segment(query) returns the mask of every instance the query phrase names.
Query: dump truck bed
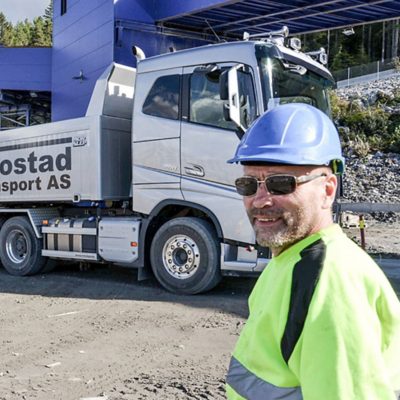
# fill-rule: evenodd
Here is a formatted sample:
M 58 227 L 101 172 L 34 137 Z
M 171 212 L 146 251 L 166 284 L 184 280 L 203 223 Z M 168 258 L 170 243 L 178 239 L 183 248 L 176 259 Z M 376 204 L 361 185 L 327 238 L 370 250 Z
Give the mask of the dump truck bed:
M 2 133 L 0 139 L 0 202 L 25 202 L 30 201 L 47 202 L 51 201 L 62 202 L 96 201 L 128 198 L 130 189 L 131 126 L 130 121 L 107 116 L 90 116 L 76 119 L 7 131 Z
M 0 203 L 55 202 L 68 202 L 122 200 L 129 198 L 131 181 L 131 119 L 135 70 L 128 67 L 112 64 L 104 73 L 97 82 L 85 117 L 6 131 L 0 133 Z

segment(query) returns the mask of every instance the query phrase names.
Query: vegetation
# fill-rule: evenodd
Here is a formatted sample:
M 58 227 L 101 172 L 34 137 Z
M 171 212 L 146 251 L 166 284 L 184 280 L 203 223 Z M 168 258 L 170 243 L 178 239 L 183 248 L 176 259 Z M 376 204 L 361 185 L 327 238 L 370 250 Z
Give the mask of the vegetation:
M 399 39 L 400 29 L 399 20 L 388 21 L 353 27 L 351 36 L 347 30 L 340 29 L 309 34 L 301 36 L 304 51 L 312 51 L 324 46 L 328 54 L 328 67 L 338 79 L 341 74 L 341 70 L 355 66 L 360 66 L 359 75 L 370 72 L 367 64 L 385 59 L 392 60 L 393 67 L 400 70 L 399 50 L 400 43 Z M 378 93 L 378 97 L 371 106 L 364 105 L 360 99 L 354 99 L 347 101 L 339 98 L 335 92 L 331 92 L 331 100 L 332 114 L 341 134 L 344 149 L 353 152 L 357 155 L 363 157 L 373 151 L 390 152 L 400 152 L 400 113 L 390 113 L 384 110 L 385 106 L 400 109 L 400 88 L 394 93 L 390 97 L 382 93 Z
M 355 27 L 350 30 L 339 29 L 308 34 L 301 36 L 305 51 L 310 51 L 315 50 L 321 47 L 325 48 L 328 54 L 328 63 L 330 70 L 335 71 L 354 66 L 362 65 L 379 60 L 386 59 L 394 59 L 399 56 L 399 39 L 400 27 L 399 20 L 394 20 L 366 25 L 362 25 Z
M 339 98 L 335 92 L 331 92 L 330 99 L 331 99 L 332 115 L 339 129 L 343 146 L 345 150 L 350 150 L 360 157 L 364 157 L 373 151 L 390 152 L 395 152 L 400 153 L 400 115 L 397 113 L 389 113 L 383 110 L 383 106 L 400 107 L 400 89 L 394 95 L 389 98 L 387 96 L 378 93 L 378 98 L 375 104 L 365 107 L 357 100 L 347 101 Z
M 7 20 L 4 14 L 0 11 L 0 46 L 9 47 L 17 47 L 24 46 L 33 47 L 52 46 L 52 23 L 53 1 L 51 0 L 45 11 L 44 15 L 39 17 L 34 18 L 32 22 L 26 19 L 23 22 L 19 21 L 14 25 Z

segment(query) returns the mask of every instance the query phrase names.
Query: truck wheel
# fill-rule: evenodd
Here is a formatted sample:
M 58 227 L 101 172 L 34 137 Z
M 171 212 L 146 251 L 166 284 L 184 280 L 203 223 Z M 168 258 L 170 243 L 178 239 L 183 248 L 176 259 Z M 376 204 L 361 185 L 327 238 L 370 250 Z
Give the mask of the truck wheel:
M 220 269 L 220 255 L 219 242 L 212 226 L 206 221 L 199 218 L 186 217 L 173 219 L 161 226 L 155 235 L 151 245 L 150 254 L 151 263 L 154 274 L 161 285 L 171 292 L 183 294 L 194 294 L 204 292 L 211 289 L 217 285 L 221 278 Z
M 0 258 L 3 266 L 10 274 L 18 276 L 32 275 L 39 272 L 44 266 L 46 262 L 46 258 L 41 256 L 42 245 L 42 241 L 36 237 L 35 233 L 30 223 L 26 217 L 14 217 L 7 220 L 3 225 L 0 232 Z

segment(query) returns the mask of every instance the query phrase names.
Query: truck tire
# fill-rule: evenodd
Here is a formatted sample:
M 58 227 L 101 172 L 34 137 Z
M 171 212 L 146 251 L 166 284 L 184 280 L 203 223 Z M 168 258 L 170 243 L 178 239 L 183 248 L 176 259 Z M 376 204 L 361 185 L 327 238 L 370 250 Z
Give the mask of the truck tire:
M 7 219 L 6 217 L 0 216 L 0 230 L 1 228 L 6 221 Z
M 1 262 L 5 269 L 12 275 L 19 276 L 23 276 L 35 274 L 41 271 L 45 264 L 47 259 L 41 255 L 42 245 L 42 240 L 37 238 L 33 229 L 29 221 L 26 217 L 19 216 L 8 219 L 3 225 L 0 232 L 0 256 Z
M 214 229 L 208 222 L 199 218 L 186 217 L 173 219 L 162 225 L 155 234 L 150 250 L 151 265 L 155 276 L 161 285 L 169 291 L 181 294 L 195 294 L 207 291 L 215 287 L 221 279 L 220 266 L 220 252 L 219 243 Z

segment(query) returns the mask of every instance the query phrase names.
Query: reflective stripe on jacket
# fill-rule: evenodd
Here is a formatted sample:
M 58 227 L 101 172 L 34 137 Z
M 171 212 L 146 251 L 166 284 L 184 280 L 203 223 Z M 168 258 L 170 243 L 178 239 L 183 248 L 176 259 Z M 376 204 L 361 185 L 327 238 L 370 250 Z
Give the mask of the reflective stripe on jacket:
M 259 378 L 250 371 L 245 368 L 242 364 L 233 357 L 232 357 L 229 368 L 229 374 L 227 380 L 227 384 L 231 387 L 236 389 L 238 394 L 239 394 L 246 399 L 268 399 L 273 400 L 277 399 L 286 400 L 303 400 L 300 387 L 287 388 L 275 386 Z
M 374 261 L 345 235 L 339 226 L 333 225 L 299 242 L 272 259 L 258 280 L 249 300 L 250 315 L 235 348 L 227 376 L 227 395 L 229 399 L 270 400 L 397 400 L 395 392 L 400 389 L 400 304 L 389 282 Z

